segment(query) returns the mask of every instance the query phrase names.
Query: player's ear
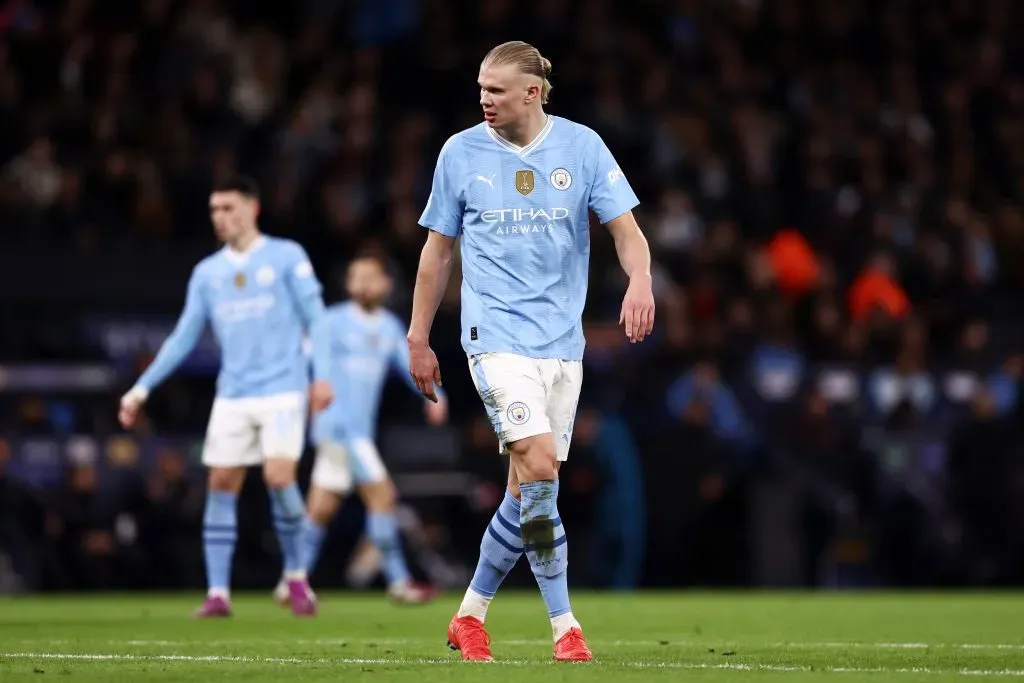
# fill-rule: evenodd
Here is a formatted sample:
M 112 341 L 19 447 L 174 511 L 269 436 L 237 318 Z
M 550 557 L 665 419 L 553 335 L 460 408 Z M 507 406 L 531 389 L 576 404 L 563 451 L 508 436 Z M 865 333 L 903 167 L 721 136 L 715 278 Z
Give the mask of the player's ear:
M 537 99 L 540 95 L 541 90 L 540 86 L 534 83 L 532 83 L 527 86 L 526 92 L 525 103 L 530 104 Z

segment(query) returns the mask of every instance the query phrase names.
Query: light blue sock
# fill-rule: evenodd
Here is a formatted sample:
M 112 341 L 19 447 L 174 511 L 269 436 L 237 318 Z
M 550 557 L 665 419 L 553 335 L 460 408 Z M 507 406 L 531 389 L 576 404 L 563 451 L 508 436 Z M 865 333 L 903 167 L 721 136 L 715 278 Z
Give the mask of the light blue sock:
M 523 545 L 549 613 L 550 618 L 571 612 L 567 582 L 567 550 L 566 537 L 557 510 L 557 496 L 560 483 L 556 480 L 531 482 L 520 484 L 522 500 L 520 517 Z
M 520 503 L 510 492 L 506 490 L 504 499 L 492 518 L 482 538 L 479 561 L 469 587 L 475 592 L 488 598 L 493 598 L 501 584 L 523 553 L 520 526 Z
M 230 587 L 231 565 L 237 537 L 237 494 L 220 491 L 207 491 L 203 523 L 203 540 L 208 589 L 212 591 L 228 592 Z
M 397 517 L 392 513 L 378 513 L 368 512 L 366 516 L 366 531 L 370 540 L 381 552 L 383 559 L 383 574 L 388 585 L 409 580 L 410 574 L 404 558 L 401 540 L 399 535 Z
M 284 489 L 271 489 L 269 493 L 272 505 L 272 512 L 274 527 L 278 537 L 283 557 L 284 572 L 300 572 L 304 570 L 300 557 L 299 531 L 305 514 L 305 508 L 298 485 L 294 483 Z
M 311 573 L 316 565 L 327 530 L 325 526 L 319 524 L 307 516 L 303 519 L 299 534 L 299 553 L 300 559 L 299 564 L 304 572 Z

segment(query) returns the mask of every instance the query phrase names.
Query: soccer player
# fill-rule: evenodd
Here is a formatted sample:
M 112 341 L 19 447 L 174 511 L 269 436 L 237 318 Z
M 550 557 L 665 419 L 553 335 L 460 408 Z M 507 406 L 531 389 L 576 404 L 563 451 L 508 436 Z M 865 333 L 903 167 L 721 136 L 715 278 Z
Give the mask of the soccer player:
M 241 176 L 215 186 L 208 203 L 216 235 L 226 246 L 202 261 L 192 270 L 182 316 L 150 365 L 121 401 L 119 420 L 125 428 L 131 428 L 149 394 L 189 355 L 209 321 L 221 348 L 222 362 L 202 456 L 203 463 L 210 469 L 202 533 L 209 594 L 194 616 L 203 618 L 231 616 L 230 578 L 237 526 L 236 502 L 248 467 L 261 464 L 272 503 L 274 523 L 284 558 L 292 609 L 296 615 L 308 614 L 315 608 L 299 555 L 299 534 L 305 508 L 296 480 L 297 463 L 304 447 L 307 390 L 311 408 L 318 413 L 331 403 L 334 394 L 328 380 L 330 332 L 324 312 L 321 285 L 303 248 L 293 241 L 262 235 L 258 227 L 259 195 L 253 180 Z M 304 331 L 309 334 L 313 348 L 314 382 L 309 384 L 309 363 L 302 350 Z
M 462 236 L 462 340 L 473 379 L 497 434 L 501 451 L 510 456 L 508 492 L 483 535 L 478 566 L 463 601 L 448 628 L 449 645 L 467 660 L 492 660 L 484 624 L 489 604 L 506 575 L 525 552 L 546 604 L 552 628 L 556 661 L 588 661 L 593 658 L 571 609 L 568 592 L 566 536 L 557 511 L 559 464 L 567 459 L 581 383 L 584 342 L 582 318 L 588 283 L 590 209 L 611 232 L 621 265 L 629 279 L 619 321 L 631 343 L 642 341 L 653 329 L 654 310 L 648 245 L 631 212 L 639 202 L 602 139 L 588 127 L 545 114 L 551 65 L 532 45 L 516 41 L 494 47 L 483 60 L 478 77 L 484 122 L 450 137 L 438 156 L 431 193 L 419 223 L 429 230 L 419 263 L 409 335 L 410 373 L 423 394 L 433 400 L 441 380 L 437 359 L 429 345 L 429 331 L 451 269 L 455 238 Z
M 433 597 L 434 589 L 413 582 L 404 558 L 396 515 L 396 491 L 374 443 L 378 410 L 383 388 L 390 370 L 394 368 L 419 396 L 418 389 L 409 376 L 405 324 L 382 306 L 393 288 L 386 257 L 381 251 L 363 250 L 350 262 L 345 285 L 351 300 L 328 307 L 327 314 L 331 343 L 331 383 L 340 396 L 333 406 L 316 416 L 314 431 L 317 453 L 307 500 L 308 511 L 300 535 L 301 567 L 309 573 L 315 566 L 328 525 L 355 483 L 366 508 L 366 533 L 383 557 L 383 572 L 389 596 L 397 602 L 409 604 L 425 603 Z M 447 416 L 447 403 L 442 395 L 438 402 L 424 401 L 427 422 L 433 425 L 443 424 Z M 288 595 L 286 580 L 283 576 L 274 594 L 283 603 Z

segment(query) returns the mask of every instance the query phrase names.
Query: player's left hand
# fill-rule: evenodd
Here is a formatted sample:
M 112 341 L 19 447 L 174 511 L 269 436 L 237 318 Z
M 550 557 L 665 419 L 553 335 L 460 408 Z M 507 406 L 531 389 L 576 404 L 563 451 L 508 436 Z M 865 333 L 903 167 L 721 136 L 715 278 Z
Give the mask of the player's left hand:
M 634 275 L 631 279 L 624 298 L 620 314 L 619 324 L 624 326 L 625 334 L 632 344 L 642 341 L 653 331 L 655 312 L 655 304 L 652 287 L 652 280 L 650 275 Z
M 322 411 L 328 407 L 334 398 L 334 394 L 332 386 L 325 380 L 318 380 L 313 382 L 310 388 L 310 407 L 314 414 Z
M 438 394 L 438 399 L 437 403 L 429 401 L 425 402 L 424 412 L 427 423 L 432 426 L 439 426 L 446 423 L 448 414 L 448 406 L 446 398 Z

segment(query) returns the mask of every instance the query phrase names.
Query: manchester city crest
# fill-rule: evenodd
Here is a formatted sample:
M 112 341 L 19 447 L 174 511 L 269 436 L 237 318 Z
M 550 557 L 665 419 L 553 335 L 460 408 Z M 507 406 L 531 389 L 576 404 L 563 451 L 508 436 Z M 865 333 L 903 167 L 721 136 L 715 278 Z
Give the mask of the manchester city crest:
M 520 401 L 517 401 L 508 406 L 507 413 L 507 418 L 512 424 L 519 425 L 523 424 L 529 420 L 530 416 L 530 411 L 526 404 Z
M 557 168 L 550 174 L 550 183 L 555 189 L 565 191 L 572 185 L 572 177 L 568 170 L 561 168 Z

